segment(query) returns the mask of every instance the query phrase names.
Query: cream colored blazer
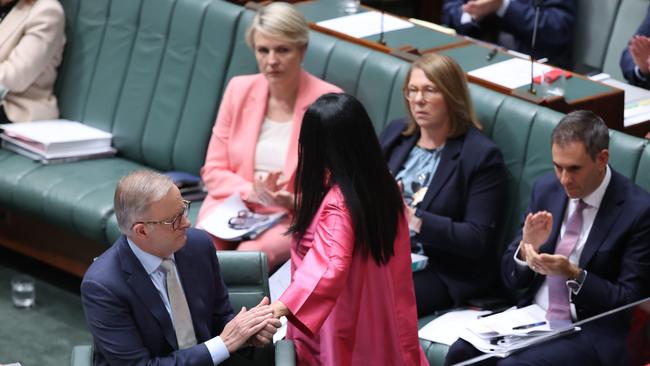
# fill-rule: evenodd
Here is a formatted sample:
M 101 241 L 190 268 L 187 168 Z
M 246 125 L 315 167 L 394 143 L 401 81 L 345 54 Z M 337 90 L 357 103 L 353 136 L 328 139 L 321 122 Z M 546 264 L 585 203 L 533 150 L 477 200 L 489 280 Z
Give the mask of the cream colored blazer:
M 64 30 L 65 20 L 63 9 L 57 0 L 36 0 L 30 4 L 25 0 L 20 0 L 0 24 L 0 84 L 10 90 L 3 101 L 5 113 L 12 122 L 19 122 L 57 118 L 59 114 L 53 88 L 57 73 L 57 68 L 61 61 L 65 38 Z

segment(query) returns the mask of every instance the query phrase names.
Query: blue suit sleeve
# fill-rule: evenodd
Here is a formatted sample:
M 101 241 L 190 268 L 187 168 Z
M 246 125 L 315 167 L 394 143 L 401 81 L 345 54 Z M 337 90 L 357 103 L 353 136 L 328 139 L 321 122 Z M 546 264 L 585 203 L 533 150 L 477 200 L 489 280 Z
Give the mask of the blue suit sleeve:
M 650 74 L 646 80 L 643 80 L 636 75 L 635 70 L 635 64 L 627 46 L 625 48 L 621 56 L 620 63 L 621 70 L 625 78 L 630 84 L 650 89 Z M 650 37 L 650 5 L 645 18 L 637 30 L 636 35 L 642 35 Z
M 212 266 L 214 270 L 213 274 L 215 275 L 213 283 L 214 288 L 214 292 L 216 295 L 215 307 L 212 315 L 213 319 L 213 323 L 215 326 L 214 335 L 220 334 L 225 326 L 234 316 L 234 312 L 230 302 L 227 288 L 223 280 L 215 250 L 213 248 L 210 242 L 210 249 L 208 254 L 211 258 Z
M 634 223 L 629 231 L 629 236 L 624 238 L 620 245 L 624 247 L 621 257 L 620 274 L 614 279 L 606 279 L 600 276 L 593 271 L 589 272 L 589 265 L 587 265 L 588 274 L 582 287 L 577 295 L 572 295 L 572 301 L 589 314 L 598 314 L 635 301 L 647 296 L 650 290 L 650 244 L 650 208 L 646 207 L 636 218 L 628 218 Z
M 203 343 L 183 350 L 178 350 L 165 357 L 152 358 L 144 343 L 128 305 L 103 284 L 93 280 L 89 280 L 82 283 L 82 299 L 87 321 L 95 340 L 95 344 L 99 348 L 109 364 L 120 365 L 128 364 L 147 365 L 182 365 L 213 366 L 212 360 L 207 348 Z
M 545 0 L 540 12 L 537 36 L 537 41 L 542 44 L 551 45 L 561 47 L 569 47 L 575 19 L 576 7 L 576 0 Z M 525 43 L 525 40 L 532 40 L 533 29 L 535 14 L 535 7 L 531 4 L 533 2 L 512 0 L 506 12 L 503 17 L 503 22 L 504 30 L 512 34 L 518 39 Z

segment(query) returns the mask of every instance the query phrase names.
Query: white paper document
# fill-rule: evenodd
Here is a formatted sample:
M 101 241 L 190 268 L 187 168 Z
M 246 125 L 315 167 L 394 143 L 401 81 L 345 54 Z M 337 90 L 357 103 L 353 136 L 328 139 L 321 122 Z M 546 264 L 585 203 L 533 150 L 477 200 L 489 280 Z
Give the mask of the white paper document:
M 517 309 L 511 309 L 472 321 L 460 332 L 459 337 L 470 343 L 480 351 L 494 354 L 500 357 L 505 357 L 513 351 L 521 348 L 530 346 L 539 342 L 560 336 L 568 332 L 576 332 L 581 328 L 569 326 L 561 329 L 551 329 L 546 318 L 546 311 L 534 303 L 533 305 Z
M 267 229 L 273 226 L 285 216 L 286 212 L 281 212 L 268 215 L 254 213 L 250 212 L 240 197 L 239 193 L 235 192 L 220 204 L 201 224 L 201 228 L 213 235 L 224 240 L 239 240 L 245 237 L 253 239 Z M 262 219 L 252 226 L 242 229 L 233 228 L 229 223 L 230 219 L 237 216 L 240 211 L 247 211 L 256 218 Z
M 57 144 L 63 144 L 80 141 L 99 141 L 105 146 L 107 140 L 109 145 L 112 137 L 111 133 L 78 122 L 63 120 L 46 120 L 27 123 L 11 124 L 4 124 L 0 126 L 8 136 L 33 141 L 48 146 L 57 146 Z
M 54 159 L 72 157 L 76 157 L 115 152 L 111 147 L 112 134 L 108 132 L 77 122 L 62 120 L 48 120 L 46 121 L 36 121 L 28 123 L 4 124 L 0 125 L 0 129 L 4 131 L 0 136 L 2 140 L 6 141 L 17 149 L 21 149 L 36 155 L 42 159 Z
M 327 20 L 316 23 L 318 25 L 325 28 L 357 38 L 362 38 L 381 33 L 382 29 L 382 21 L 383 23 L 383 29 L 384 33 L 397 30 L 409 28 L 414 26 L 412 23 L 394 16 L 384 14 L 382 19 L 382 13 L 375 11 L 369 11 Z
M 451 345 L 457 340 L 461 332 L 471 323 L 475 321 L 481 316 L 491 313 L 491 311 L 487 310 L 482 311 L 478 310 L 460 310 L 449 312 L 438 317 L 430 322 L 420 329 L 418 333 L 419 338 L 442 344 Z
M 531 61 L 526 59 L 514 58 L 467 72 L 470 75 L 511 89 L 515 89 L 531 83 Z M 551 70 L 552 66 L 537 63 L 533 63 L 533 76 L 537 76 Z
M 290 284 L 291 280 L 291 262 L 289 259 L 269 277 L 270 298 L 271 302 L 277 301 L 282 294 Z M 275 343 L 285 338 L 287 327 L 287 317 L 281 317 L 280 320 L 282 325 L 273 336 L 273 342 Z
M 650 91 L 645 89 L 634 86 L 611 78 L 600 80 L 603 83 L 616 88 L 624 90 L 624 126 L 629 127 L 639 123 L 645 122 L 650 120 Z
M 473 332 L 481 336 L 489 337 L 501 335 L 525 335 L 535 333 L 549 332 L 551 329 L 546 319 L 546 311 L 536 304 L 533 304 L 526 307 L 504 311 L 496 314 L 478 319 L 470 324 L 468 328 Z
M 270 297 L 271 303 L 279 299 L 279 298 L 290 284 L 291 280 L 291 261 L 287 260 L 284 264 L 273 273 L 269 278 Z

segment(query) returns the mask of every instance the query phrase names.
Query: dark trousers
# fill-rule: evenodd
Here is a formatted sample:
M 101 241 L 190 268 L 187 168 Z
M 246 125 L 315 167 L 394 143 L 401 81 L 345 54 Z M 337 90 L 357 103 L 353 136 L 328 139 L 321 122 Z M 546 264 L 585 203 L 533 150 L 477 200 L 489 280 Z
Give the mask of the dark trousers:
M 8 123 L 12 123 L 12 121 L 10 121 L 6 115 L 4 110 L 4 106 L 0 104 L 0 124 Z
M 416 300 L 418 317 L 423 317 L 432 314 L 437 311 L 452 308 L 454 304 L 453 300 L 450 296 L 449 291 L 447 287 L 436 272 L 428 265 L 424 270 L 413 273 L 413 277 Z
M 625 337 L 615 332 L 603 333 L 607 330 L 594 324 L 585 324 L 579 332 L 569 334 L 519 351 L 506 358 L 491 358 L 475 364 L 483 366 L 512 366 L 516 365 L 535 366 L 576 365 L 587 366 L 625 366 L 630 365 L 629 357 L 625 349 Z M 483 354 L 466 341 L 460 339 L 450 346 L 444 365 L 451 365 L 468 360 Z

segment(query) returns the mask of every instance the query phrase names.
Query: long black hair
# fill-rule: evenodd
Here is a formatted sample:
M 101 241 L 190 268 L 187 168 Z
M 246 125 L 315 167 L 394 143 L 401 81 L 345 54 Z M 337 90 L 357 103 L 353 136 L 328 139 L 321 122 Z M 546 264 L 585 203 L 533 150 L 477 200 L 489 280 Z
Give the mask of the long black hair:
M 398 219 L 404 214 L 401 195 L 398 187 L 387 167 L 381 151 L 379 143 L 370 119 L 363 105 L 355 98 L 347 94 L 328 93 L 318 98 L 307 110 L 304 116 L 299 139 L 298 162 L 295 187 L 295 215 L 289 232 L 294 234 L 300 240 L 311 223 L 324 197 L 332 185 L 339 185 L 353 222 L 355 237 L 355 248 L 361 250 L 364 257 L 371 255 L 377 264 L 385 264 L 394 255 L 394 241 L 397 233 Z

